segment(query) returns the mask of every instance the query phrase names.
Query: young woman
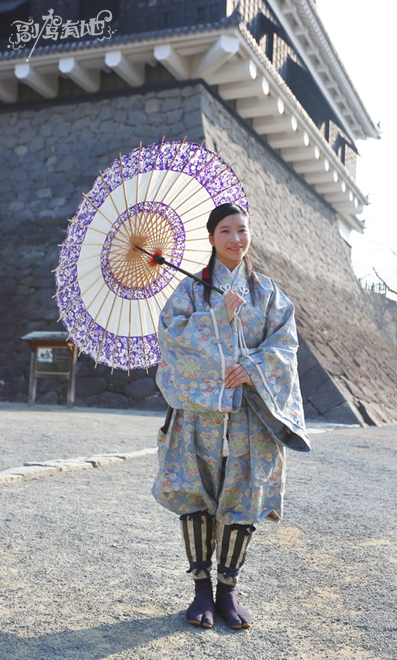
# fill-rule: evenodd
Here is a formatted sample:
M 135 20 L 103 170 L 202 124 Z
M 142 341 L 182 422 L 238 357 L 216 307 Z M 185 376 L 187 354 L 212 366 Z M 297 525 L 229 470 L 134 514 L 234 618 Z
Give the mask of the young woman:
M 159 504 L 180 515 L 184 543 L 195 585 L 195 598 L 185 614 L 189 623 L 210 628 L 213 624 L 215 606 L 230 628 L 248 628 L 252 622 L 249 612 L 237 601 L 235 587 L 256 523 L 265 517 L 279 522 L 282 516 L 285 475 L 285 447 L 308 452 L 310 448 L 305 428 L 297 371 L 297 340 L 293 305 L 268 277 L 254 272 L 248 253 L 251 240 L 248 214 L 240 205 L 225 203 L 212 210 L 207 225 L 212 251 L 210 261 L 200 276 L 222 290 L 222 295 L 187 278 L 182 281 L 167 302 L 160 316 L 159 339 L 163 358 L 157 373 L 157 383 L 170 407 L 164 427 L 159 432 L 159 470 L 152 492 Z M 216 546 L 217 585 L 214 605 L 210 574 L 211 559 Z

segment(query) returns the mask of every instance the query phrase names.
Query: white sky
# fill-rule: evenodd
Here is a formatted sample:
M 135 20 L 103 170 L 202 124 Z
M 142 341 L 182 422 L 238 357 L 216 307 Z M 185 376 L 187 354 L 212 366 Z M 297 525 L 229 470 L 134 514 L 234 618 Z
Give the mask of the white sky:
M 396 61 L 395 46 L 397 38 L 396 32 L 397 4 L 388 0 L 379 0 L 375 3 L 365 0 L 316 0 L 317 11 L 354 85 L 374 123 L 381 122 L 381 140 L 371 139 L 356 142 L 360 155 L 357 166 L 357 183 L 363 193 L 369 196 L 370 203 L 359 218 L 365 220 L 366 227 L 364 235 L 352 232 L 352 258 L 354 270 L 358 276 L 373 281 L 378 281 L 372 270 L 373 266 L 392 288 L 397 289 L 397 257 L 390 252 L 389 246 L 397 252 L 397 216 L 394 199 L 397 186 L 395 161 L 397 149 L 395 65 Z

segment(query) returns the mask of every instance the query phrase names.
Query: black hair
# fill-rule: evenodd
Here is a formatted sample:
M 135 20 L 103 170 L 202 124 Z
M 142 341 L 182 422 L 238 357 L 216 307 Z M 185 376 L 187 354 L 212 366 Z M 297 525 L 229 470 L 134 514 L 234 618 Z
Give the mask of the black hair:
M 236 203 L 227 202 L 219 205 L 212 210 L 209 216 L 206 226 L 210 235 L 213 235 L 215 229 L 219 222 L 229 215 L 238 214 L 243 214 L 248 218 L 249 214 L 243 207 Z M 257 279 L 250 256 L 247 254 L 243 257 L 245 264 L 246 272 L 251 296 L 253 304 L 255 304 L 255 285 Z M 205 280 L 212 285 L 212 275 L 216 254 L 216 250 L 213 245 L 211 256 L 205 270 Z M 211 291 L 210 287 L 204 287 L 204 299 L 209 305 Z

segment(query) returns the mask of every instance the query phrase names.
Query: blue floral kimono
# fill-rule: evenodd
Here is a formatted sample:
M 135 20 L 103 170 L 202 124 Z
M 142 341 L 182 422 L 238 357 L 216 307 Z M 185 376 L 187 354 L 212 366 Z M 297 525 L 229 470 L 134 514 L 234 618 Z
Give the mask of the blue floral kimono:
M 282 518 L 285 477 L 285 447 L 300 451 L 310 451 L 310 446 L 305 427 L 297 370 L 297 337 L 294 318 L 294 306 L 268 277 L 258 274 L 255 305 L 250 297 L 244 261 L 232 272 L 216 258 L 213 273 L 213 284 L 224 291 L 235 290 L 245 299 L 230 323 L 222 294 L 211 291 L 211 306 L 204 301 L 203 286 L 188 278 L 182 280 L 162 311 L 159 322 L 159 338 L 162 356 L 155 379 L 170 408 L 167 425 L 159 430 L 158 441 L 159 470 L 152 491 L 155 498 L 161 505 L 178 514 L 206 509 L 224 524 L 253 524 L 265 517 L 278 521 Z M 244 384 L 235 388 L 225 388 L 225 371 L 237 361 L 245 367 L 254 385 Z

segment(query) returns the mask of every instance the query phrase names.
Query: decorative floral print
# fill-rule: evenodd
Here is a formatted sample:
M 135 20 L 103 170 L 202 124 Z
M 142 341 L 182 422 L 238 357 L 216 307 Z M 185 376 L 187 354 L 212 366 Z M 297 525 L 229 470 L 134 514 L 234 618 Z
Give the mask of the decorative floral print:
M 213 284 L 224 289 L 243 290 L 246 303 L 238 311 L 247 351 L 243 354 L 238 337 L 238 322 L 236 318 L 229 323 L 223 297 L 215 292 L 211 292 L 211 306 L 215 315 L 226 368 L 239 361 L 250 375 L 254 385 L 227 389 L 223 388 L 221 360 L 217 336 L 209 306 L 203 299 L 203 287 L 185 278 L 167 302 L 160 316 L 159 337 L 163 359 L 158 368 L 157 382 L 173 412 L 167 434 L 159 430 L 159 470 L 152 492 L 157 501 L 168 509 L 178 514 L 206 509 L 224 524 L 253 524 L 266 517 L 278 521 L 282 518 L 285 477 L 285 446 L 302 451 L 310 450 L 304 422 L 297 370 L 296 352 L 298 345 L 292 304 L 278 289 L 271 279 L 259 274 L 256 289 L 256 305 L 252 304 L 243 262 L 233 274 L 216 258 L 213 274 Z M 226 459 L 222 454 L 225 413 L 229 413 L 227 427 L 229 455 Z

